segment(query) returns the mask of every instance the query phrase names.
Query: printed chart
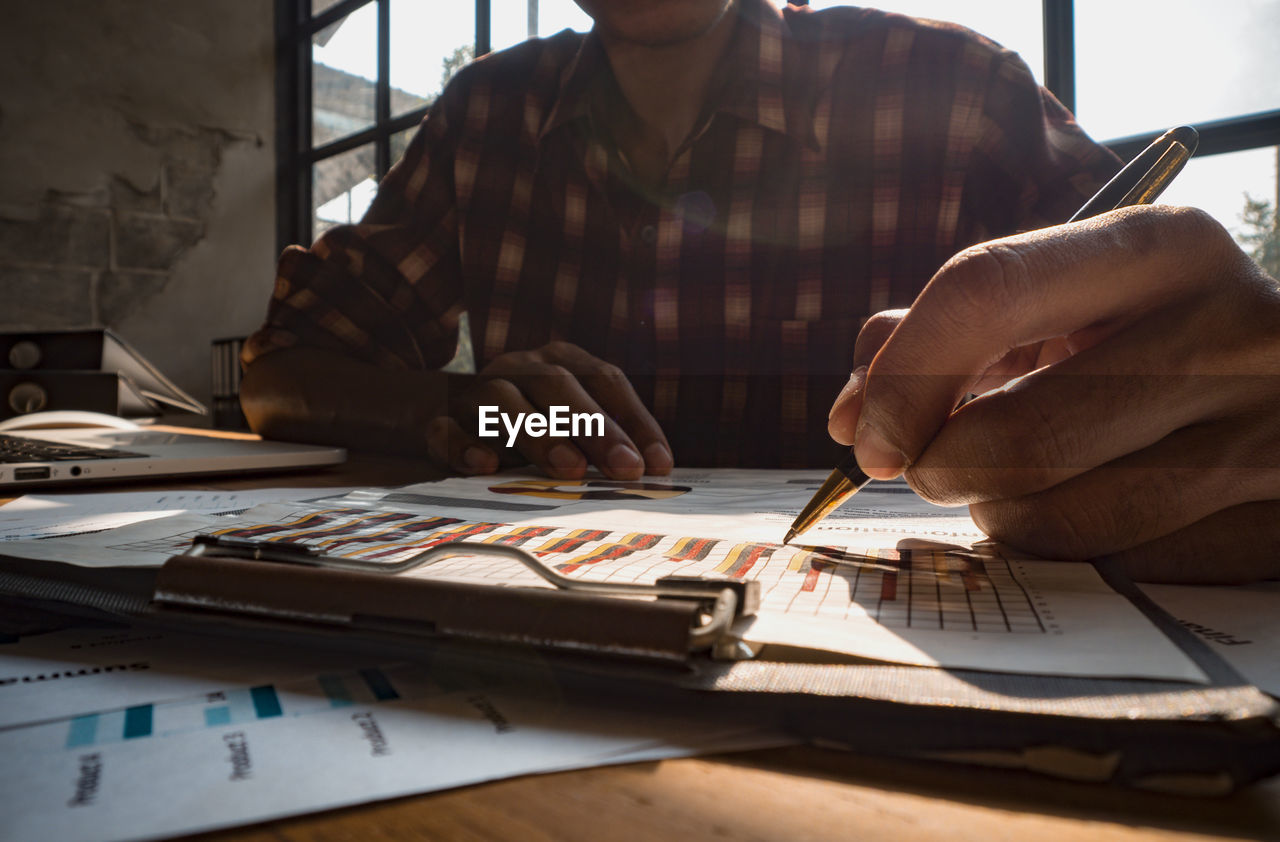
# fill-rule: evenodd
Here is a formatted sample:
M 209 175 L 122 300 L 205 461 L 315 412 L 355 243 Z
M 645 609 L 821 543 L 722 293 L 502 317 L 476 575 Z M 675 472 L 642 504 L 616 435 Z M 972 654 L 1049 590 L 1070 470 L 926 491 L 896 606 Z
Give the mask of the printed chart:
M 764 722 L 723 709 L 711 714 L 616 702 L 600 705 L 597 682 L 564 679 L 531 666 L 487 665 L 440 656 L 428 667 L 403 664 L 339 671 L 73 715 L 0 730 L 0 836 L 8 842 L 92 842 L 169 836 L 535 772 L 761 747 L 788 742 Z
M 293 716 L 401 698 L 401 692 L 383 670 L 370 668 L 343 674 L 325 674 L 286 685 L 269 684 L 211 693 L 192 699 L 132 706 L 121 710 L 89 713 L 71 718 L 67 724 L 65 748 L 76 749 L 150 737 L 238 725 L 285 715 L 286 711 L 284 699 L 288 699 L 288 714 Z
M 878 522 L 860 523 L 866 541 L 856 547 L 790 546 L 759 540 L 761 528 L 735 528 L 746 516 L 692 520 L 673 514 L 634 513 L 629 509 L 556 515 L 503 513 L 489 520 L 482 512 L 354 504 L 348 499 L 337 503 L 281 503 L 259 506 L 236 520 L 188 519 L 143 524 L 100 537 L 75 551 L 94 558 L 156 564 L 185 551 L 194 535 L 201 532 L 259 542 L 304 544 L 328 555 L 394 563 L 441 544 L 460 541 L 500 543 L 524 549 L 566 575 L 592 581 L 649 582 L 669 574 L 747 578 L 759 582 L 763 601 L 756 616 L 737 623 L 733 633 L 750 646 L 777 644 L 897 663 L 1047 674 L 1136 677 L 1204 681 L 1204 674 L 1126 599 L 1108 586 L 1091 565 L 1036 560 L 1009 555 L 985 544 L 951 543 L 950 530 L 924 528 L 880 534 Z M 403 575 L 506 586 L 549 586 L 515 561 L 467 555 L 463 550 Z M 49 539 L 31 547 L 43 553 L 70 553 L 74 545 Z
M 396 512 L 339 509 L 305 512 L 275 523 L 231 528 L 214 533 L 242 539 L 308 544 L 330 555 L 391 562 L 442 543 L 465 540 L 524 548 L 564 574 L 591 580 L 629 582 L 648 581 L 673 573 L 759 579 L 764 587 L 764 604 L 768 610 L 841 619 L 858 613 L 886 627 L 1039 634 L 1057 629 L 1051 610 L 1039 609 L 1027 586 L 1016 576 L 1010 562 L 999 555 L 958 548 L 889 549 L 859 555 L 834 550 L 647 533 L 474 522 Z M 508 562 L 471 558 L 445 559 L 414 575 L 504 584 L 536 584 L 538 579 Z

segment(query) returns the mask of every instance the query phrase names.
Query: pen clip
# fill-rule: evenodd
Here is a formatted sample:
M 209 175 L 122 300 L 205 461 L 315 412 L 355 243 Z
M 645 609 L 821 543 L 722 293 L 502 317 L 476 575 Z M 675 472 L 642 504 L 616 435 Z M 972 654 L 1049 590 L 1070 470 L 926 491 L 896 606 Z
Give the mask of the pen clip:
M 1159 196 L 1194 153 L 1198 145 L 1198 133 L 1191 126 L 1179 126 L 1164 133 L 1125 166 L 1079 210 L 1067 222 L 1074 222 L 1122 207 L 1151 203 Z
M 1181 143 L 1175 141 L 1170 146 L 1119 202 L 1116 207 L 1124 207 L 1152 203 L 1163 191 L 1191 157 L 1192 151 Z

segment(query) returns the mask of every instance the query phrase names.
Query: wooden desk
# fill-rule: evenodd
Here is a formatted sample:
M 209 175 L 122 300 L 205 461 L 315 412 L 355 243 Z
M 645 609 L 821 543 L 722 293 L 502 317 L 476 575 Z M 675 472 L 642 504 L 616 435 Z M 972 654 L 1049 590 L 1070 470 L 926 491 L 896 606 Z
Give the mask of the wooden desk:
M 1202 801 L 1050 781 L 1014 772 L 950 768 L 804 747 L 603 768 L 528 777 L 263 824 L 259 826 L 197 837 L 228 842 L 329 842 L 333 840 L 451 840 L 547 842 L 562 840 L 762 840 L 856 840 L 866 842 L 945 839 L 951 842 L 1002 840 L 1087 840 L 1099 842 L 1150 842 L 1164 840 L 1280 838 L 1280 788 L 1271 782 L 1226 799 Z
M 569 840 L 803 840 L 807 839 L 908 840 L 1101 840 L 1280 839 L 1280 777 L 1221 800 L 1174 797 L 1051 780 L 1018 771 L 958 767 L 802 747 L 639 764 L 533 776 L 288 819 L 194 837 L 223 842 L 335 842 L 339 840 L 520 840 L 526 842 Z M 222 489 L 280 486 L 396 485 L 440 476 L 430 465 L 401 458 L 355 455 L 345 467 L 260 477 L 206 478 L 184 483 L 183 487 Z M 133 490 L 159 484 L 130 484 L 97 490 Z

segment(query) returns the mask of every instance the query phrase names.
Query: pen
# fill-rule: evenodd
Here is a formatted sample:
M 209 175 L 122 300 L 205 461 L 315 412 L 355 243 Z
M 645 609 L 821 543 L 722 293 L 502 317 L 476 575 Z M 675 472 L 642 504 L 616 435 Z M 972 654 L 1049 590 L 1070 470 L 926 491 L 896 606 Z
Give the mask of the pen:
M 1180 126 L 1164 133 L 1124 167 L 1067 221 L 1074 222 L 1117 208 L 1150 203 L 1156 199 L 1195 151 L 1198 144 L 1198 134 L 1193 127 Z M 852 448 L 849 454 L 832 472 L 806 505 L 787 531 L 785 545 L 823 519 L 872 480 L 858 466 Z

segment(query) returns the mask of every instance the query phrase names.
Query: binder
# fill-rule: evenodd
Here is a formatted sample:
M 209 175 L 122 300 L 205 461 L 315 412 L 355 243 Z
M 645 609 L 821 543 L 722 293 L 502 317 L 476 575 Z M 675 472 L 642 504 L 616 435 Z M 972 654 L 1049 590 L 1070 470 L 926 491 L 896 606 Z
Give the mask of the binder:
M 777 648 L 745 653 L 728 632 L 734 620 L 753 613 L 759 598 L 757 582 L 679 577 L 645 586 L 591 586 L 559 576 L 519 548 L 462 541 L 436 546 L 386 571 L 375 563 L 325 557 L 309 547 L 202 536 L 159 568 L 69 568 L 9 557 L 0 571 L 0 603 L 108 622 L 374 654 L 383 660 L 463 658 L 493 669 L 532 663 L 566 679 L 589 677 L 630 698 L 707 710 L 747 710 L 805 740 L 870 753 L 918 757 L 930 762 L 1012 766 L 1051 776 L 1193 795 L 1219 795 L 1280 771 L 1280 707 L 1111 569 L 1100 568 L 1108 582 L 1133 600 L 1209 677 L 1210 683 L 1014 674 L 893 665 Z M 407 568 L 456 553 L 502 555 L 528 565 L 553 587 L 497 587 L 398 576 Z
M 125 417 L 142 417 L 156 415 L 155 404 L 140 392 L 132 380 L 116 372 L 88 371 L 48 371 L 15 373 L 0 370 L 0 392 L 5 398 L 0 408 L 0 420 L 36 411 L 87 410 Z
M 96 411 L 131 417 L 156 416 L 172 412 L 207 414 L 206 408 L 167 378 L 139 352 L 110 330 L 100 329 L 0 333 L 0 414 L 0 419 L 35 411 L 72 409 Z

